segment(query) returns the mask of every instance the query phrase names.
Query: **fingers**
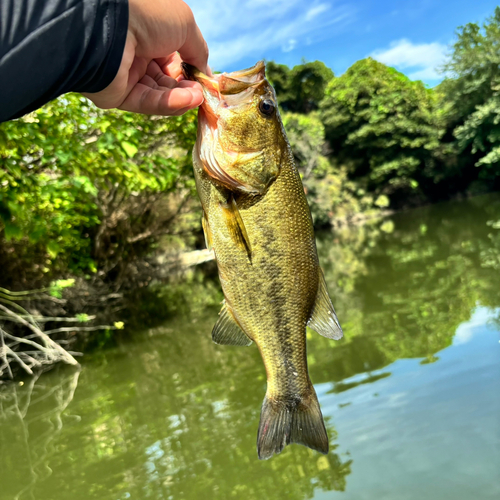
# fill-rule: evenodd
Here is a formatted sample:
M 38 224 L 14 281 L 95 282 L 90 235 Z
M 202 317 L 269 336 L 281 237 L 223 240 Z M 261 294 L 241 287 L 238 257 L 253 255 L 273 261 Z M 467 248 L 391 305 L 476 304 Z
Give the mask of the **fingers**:
M 176 52 L 167 57 L 154 60 L 163 73 L 177 80 L 183 74 L 181 64 L 182 60 L 179 54 Z
M 176 116 L 181 114 L 200 105 L 203 101 L 203 95 L 199 85 L 194 82 L 189 81 L 175 82 L 177 86 L 173 88 L 159 87 L 152 78 L 147 74 L 141 82 L 137 83 L 120 107 L 123 110 L 152 115 Z
M 159 86 L 170 88 L 174 88 L 178 83 L 176 80 L 177 72 L 170 73 L 167 68 L 161 68 L 159 64 L 155 61 L 153 61 L 147 66 L 146 76 L 150 77 L 155 83 Z M 167 71 L 164 70 L 167 69 Z

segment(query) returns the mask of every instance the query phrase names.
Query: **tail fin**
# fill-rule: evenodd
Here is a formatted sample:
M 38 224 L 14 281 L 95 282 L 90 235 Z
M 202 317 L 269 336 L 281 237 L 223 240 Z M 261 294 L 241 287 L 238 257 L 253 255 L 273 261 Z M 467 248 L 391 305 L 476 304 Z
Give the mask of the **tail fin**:
M 322 415 L 316 395 L 314 391 L 306 397 L 301 399 L 277 400 L 270 398 L 266 395 L 262 406 L 257 441 L 257 448 L 259 459 L 263 460 L 271 458 L 275 454 L 280 453 L 287 444 L 294 443 L 301 444 L 324 454 L 328 454 L 329 443 Z

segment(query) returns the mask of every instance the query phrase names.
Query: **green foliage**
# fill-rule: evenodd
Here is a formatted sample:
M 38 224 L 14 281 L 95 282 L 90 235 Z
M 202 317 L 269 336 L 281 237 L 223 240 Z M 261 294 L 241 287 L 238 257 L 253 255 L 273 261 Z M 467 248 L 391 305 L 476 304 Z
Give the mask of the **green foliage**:
M 315 226 L 324 226 L 349 219 L 361 212 L 367 211 L 372 206 L 372 198 L 361 191 L 348 178 L 346 169 L 335 167 L 327 156 L 328 150 L 325 140 L 325 128 L 317 112 L 313 112 L 307 115 L 285 112 L 282 118 L 298 169 L 301 174 Z
M 320 61 L 308 62 L 295 66 L 291 69 L 284 65 L 269 61 L 266 66 L 266 73 L 268 78 L 274 87 L 278 98 L 279 103 L 283 110 L 298 113 L 308 113 L 318 108 L 320 102 L 324 95 L 325 88 L 328 83 L 334 76 L 333 71 Z
M 445 80 L 440 87 L 443 94 L 443 105 L 447 111 L 448 125 L 455 138 L 456 154 L 462 155 L 463 160 L 480 168 L 479 178 L 489 181 L 498 179 L 500 175 L 500 7 L 496 7 L 494 14 L 481 26 L 471 23 L 459 28 L 451 57 L 444 69 L 452 76 Z
M 75 283 L 75 279 L 63 279 L 54 281 L 50 285 L 49 290 L 49 295 L 56 298 L 62 298 L 63 290 L 67 288 L 73 287 Z M 87 315 L 82 315 L 79 317 L 79 321 L 86 321 L 86 319 L 81 319 L 85 316 L 86 317 Z
M 307 115 L 302 114 L 285 112 L 282 117 L 283 123 L 299 169 L 307 179 L 313 173 L 320 174 L 327 171 L 330 163 L 325 155 L 325 129 L 317 113 L 311 113 Z
M 0 124 L 0 227 L 6 242 L 23 242 L 15 248 L 21 255 L 32 261 L 36 248 L 46 261 L 47 268 L 64 269 L 68 264 L 72 269 L 97 270 L 95 261 L 104 253 L 95 251 L 109 225 L 110 216 L 120 221 L 119 211 L 124 219 L 131 204 L 139 205 L 144 195 L 173 192 L 184 186 L 192 190 L 190 151 L 196 135 L 196 119 L 194 113 L 168 119 L 98 109 L 82 96 L 66 95 L 36 111 L 18 120 Z
M 427 176 L 432 177 L 434 166 L 433 152 L 438 146 L 442 132 L 434 94 L 419 81 L 413 82 L 394 69 L 369 58 L 357 62 L 343 75 L 331 81 L 326 90 L 326 96 L 321 105 L 321 117 L 326 129 L 326 136 L 337 159 L 349 167 L 350 175 L 361 180 L 371 192 L 389 194 L 392 199 L 414 193 Z

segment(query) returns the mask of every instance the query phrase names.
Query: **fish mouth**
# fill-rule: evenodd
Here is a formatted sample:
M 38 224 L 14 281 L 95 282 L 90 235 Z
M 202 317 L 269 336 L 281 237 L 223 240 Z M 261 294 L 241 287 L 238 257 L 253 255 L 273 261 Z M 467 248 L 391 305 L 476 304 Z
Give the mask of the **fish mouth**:
M 219 121 L 219 110 L 248 105 L 252 104 L 255 91 L 265 83 L 265 64 L 262 60 L 253 67 L 230 73 L 224 73 L 208 76 L 193 66 L 183 62 L 182 69 L 185 78 L 200 83 L 202 87 L 204 98 L 204 102 L 200 105 L 198 119 L 198 138 L 195 150 L 206 172 L 212 177 L 231 190 L 235 190 L 258 194 L 262 194 L 265 188 L 252 186 L 240 181 L 228 174 L 220 163 L 214 151 L 219 140 L 220 133 L 218 129 Z M 261 154 L 261 151 L 233 151 L 223 148 L 224 157 L 234 163 Z
M 193 66 L 183 62 L 182 67 L 183 74 L 186 79 L 200 83 L 203 89 L 213 93 L 217 92 L 220 96 L 227 95 L 232 95 L 240 93 L 252 87 L 256 87 L 263 83 L 265 78 L 265 65 L 264 61 L 259 61 L 253 67 L 229 73 L 224 73 L 208 76 Z
M 265 65 L 264 61 L 259 61 L 253 67 L 229 73 L 224 73 L 208 76 L 193 66 L 183 62 L 182 67 L 183 74 L 186 79 L 197 82 L 201 84 L 204 96 L 204 101 L 200 107 L 201 112 L 200 116 L 205 114 L 212 128 L 217 125 L 217 109 L 220 107 L 229 108 L 251 102 L 255 91 L 265 82 Z

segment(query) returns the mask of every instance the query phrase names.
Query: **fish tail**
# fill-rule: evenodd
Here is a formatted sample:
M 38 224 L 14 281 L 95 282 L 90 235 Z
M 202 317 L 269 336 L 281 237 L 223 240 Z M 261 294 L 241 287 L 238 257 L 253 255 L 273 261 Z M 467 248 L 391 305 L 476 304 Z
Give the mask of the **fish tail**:
M 280 453 L 286 445 L 293 443 L 301 444 L 324 454 L 328 454 L 329 442 L 318 400 L 313 388 L 312 391 L 304 397 L 298 397 L 278 399 L 266 395 L 262 406 L 257 441 L 257 448 L 259 459 L 264 460 L 271 458 L 275 454 Z

